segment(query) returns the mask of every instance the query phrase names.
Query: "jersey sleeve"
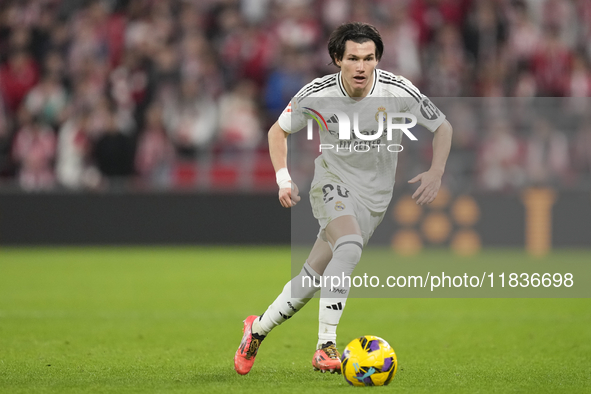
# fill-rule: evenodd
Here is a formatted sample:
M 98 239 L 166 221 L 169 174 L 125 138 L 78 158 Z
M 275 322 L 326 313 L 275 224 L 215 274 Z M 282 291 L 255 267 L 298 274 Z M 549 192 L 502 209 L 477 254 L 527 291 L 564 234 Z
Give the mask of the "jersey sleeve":
M 408 79 L 401 77 L 405 84 L 410 86 L 417 94 L 407 98 L 407 103 L 408 111 L 417 117 L 417 123 L 423 126 L 433 133 L 442 123 L 447 118 L 432 102 L 429 98 L 422 94 Z
M 286 132 L 290 133 L 294 133 L 300 130 L 306 126 L 308 117 L 305 112 L 303 107 L 309 104 L 310 98 L 315 97 L 322 91 L 336 84 L 335 79 L 337 74 L 331 74 L 321 78 L 317 78 L 300 89 L 300 90 L 292 99 L 278 119 L 279 126 Z
M 298 104 L 298 98 L 297 96 L 292 99 L 279 117 L 278 122 L 280 127 L 286 132 L 291 134 L 296 132 L 302 129 L 306 124 L 306 118 L 299 105 Z

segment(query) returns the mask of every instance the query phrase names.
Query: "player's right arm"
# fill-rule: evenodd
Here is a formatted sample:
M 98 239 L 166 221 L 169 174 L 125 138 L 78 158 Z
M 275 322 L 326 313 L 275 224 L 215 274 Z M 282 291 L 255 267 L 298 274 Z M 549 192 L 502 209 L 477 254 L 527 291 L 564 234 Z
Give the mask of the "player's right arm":
M 279 201 L 283 207 L 288 208 L 296 205 L 300 200 L 299 192 L 297 187 L 290 177 L 287 168 L 287 137 L 290 135 L 280 127 L 279 122 L 276 122 L 270 129 L 268 135 L 269 152 L 273 166 L 276 172 L 276 176 L 279 189 Z
M 279 199 L 282 206 L 288 208 L 295 206 L 300 200 L 298 188 L 292 180 L 287 169 L 287 139 L 288 135 L 296 132 L 305 127 L 307 120 L 306 116 L 302 111 L 301 99 L 305 97 L 311 97 L 323 87 L 336 85 L 336 82 L 331 82 L 331 79 L 336 79 L 336 73 L 322 78 L 318 78 L 303 87 L 293 98 L 279 117 L 277 122 L 270 128 L 268 135 L 269 149 L 271 158 L 276 174 L 277 182 L 279 186 Z

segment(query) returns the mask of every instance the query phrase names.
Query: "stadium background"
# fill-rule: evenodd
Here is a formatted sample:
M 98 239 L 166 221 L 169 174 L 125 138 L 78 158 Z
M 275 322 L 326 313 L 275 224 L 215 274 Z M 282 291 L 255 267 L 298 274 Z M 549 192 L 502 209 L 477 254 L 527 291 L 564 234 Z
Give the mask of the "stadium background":
M 495 106 L 515 107 L 515 98 L 562 97 L 544 107 L 561 110 L 576 121 L 525 122 L 499 115 L 492 121 L 467 105 L 452 107 L 455 133 L 441 200 L 424 212 L 406 209 L 404 180 L 429 167 L 431 142 L 425 137 L 402 158 L 397 174 L 402 207 L 388 215 L 389 227 L 380 240 L 411 252 L 424 245 L 464 245 L 466 254 L 485 246 L 518 246 L 535 243 L 543 254 L 553 240 L 560 246 L 588 247 L 591 204 L 591 131 L 587 98 L 591 90 L 591 3 L 584 1 L 530 1 L 414 0 L 357 2 L 342 0 L 278 2 L 269 0 L 179 1 L 111 1 L 39 0 L 31 1 L 3 1 L 0 5 L 0 212 L 0 244 L 186 243 L 289 242 L 288 215 L 273 204 L 274 175 L 267 151 L 265 132 L 299 88 L 315 77 L 335 71 L 324 47 L 330 30 L 347 19 L 374 23 L 384 36 L 385 54 L 379 67 L 408 77 L 428 96 L 457 103 L 459 97 L 496 98 Z M 526 228 L 541 228 L 548 229 L 536 238 Z M 545 214 L 532 214 L 536 200 Z M 525 192 L 533 187 L 534 196 L 524 203 Z M 241 228 L 228 233 L 226 220 Z M 304 190 L 309 179 L 299 181 Z M 311 163 L 315 148 L 309 146 Z M 267 226 L 250 226 L 257 221 Z
M 313 78 L 334 71 L 325 48 L 327 36 L 341 21 L 358 20 L 376 24 L 387 46 L 380 67 L 406 76 L 456 120 L 453 146 L 439 199 L 426 208 L 411 203 L 405 181 L 430 165 L 429 138 L 421 138 L 400 161 L 394 201 L 368 252 L 395 267 L 460 263 L 478 270 L 502 262 L 505 268 L 543 263 L 562 273 L 563 262 L 586 268 L 591 256 L 591 126 L 588 96 L 591 91 L 591 2 L 584 0 L 369 0 L 278 1 L 274 0 L 0 0 L 0 393 L 112 393 L 342 392 L 346 383 L 338 376 L 314 374 L 309 366 L 317 329 L 317 309 L 311 305 L 267 338 L 249 376 L 237 376 L 231 363 L 245 314 L 261 313 L 289 278 L 290 241 L 303 245 L 304 254 L 318 230 L 305 199 L 291 212 L 280 207 L 264 134 L 294 93 Z M 354 337 L 371 333 L 386 338 L 395 348 L 401 366 L 393 383 L 382 392 L 590 392 L 591 344 L 589 298 L 518 298 L 503 289 L 499 298 L 417 298 L 350 299 L 339 329 L 340 350 Z M 549 123 L 523 122 L 523 117 L 501 116 L 491 123 L 489 108 L 516 110 L 526 102 L 546 111 Z M 292 172 L 304 190 L 311 160 L 303 160 Z M 304 157 L 314 157 L 313 148 L 303 145 Z

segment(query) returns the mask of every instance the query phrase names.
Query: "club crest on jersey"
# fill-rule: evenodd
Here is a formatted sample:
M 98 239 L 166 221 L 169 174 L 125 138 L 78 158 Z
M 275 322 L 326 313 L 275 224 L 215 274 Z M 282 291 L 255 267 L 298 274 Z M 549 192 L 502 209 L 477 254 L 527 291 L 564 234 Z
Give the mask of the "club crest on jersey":
M 346 208 L 344 203 L 341 201 L 336 201 L 334 209 L 337 211 L 342 211 Z
M 387 122 L 387 117 L 386 108 L 382 106 L 381 105 L 378 109 L 378 111 L 375 115 L 375 118 L 376 122 L 379 122 L 379 114 L 382 113 L 383 113 L 383 122 Z

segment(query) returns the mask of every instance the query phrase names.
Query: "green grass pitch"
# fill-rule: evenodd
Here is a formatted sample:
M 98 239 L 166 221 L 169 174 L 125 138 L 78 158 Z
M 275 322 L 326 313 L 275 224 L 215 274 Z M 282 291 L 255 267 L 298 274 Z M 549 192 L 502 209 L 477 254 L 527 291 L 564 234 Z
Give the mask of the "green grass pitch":
M 288 247 L 220 247 L 162 248 L 0 248 L 0 393 L 335 393 L 365 389 L 349 387 L 341 376 L 313 372 L 310 362 L 317 338 L 317 298 L 295 317 L 277 329 L 264 341 L 251 374 L 239 377 L 233 369 L 233 356 L 241 337 L 242 320 L 249 314 L 262 313 L 290 277 L 290 252 Z M 480 393 L 493 392 L 570 393 L 591 391 L 591 299 L 350 299 L 339 329 L 339 349 L 356 336 L 370 334 L 385 337 L 397 352 L 400 369 L 390 386 L 369 390 L 416 393 Z M 591 253 L 555 252 L 556 259 L 580 258 L 591 262 Z M 503 259 L 523 259 L 523 251 L 486 251 Z M 426 251 L 420 258 L 454 258 L 451 253 Z

